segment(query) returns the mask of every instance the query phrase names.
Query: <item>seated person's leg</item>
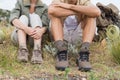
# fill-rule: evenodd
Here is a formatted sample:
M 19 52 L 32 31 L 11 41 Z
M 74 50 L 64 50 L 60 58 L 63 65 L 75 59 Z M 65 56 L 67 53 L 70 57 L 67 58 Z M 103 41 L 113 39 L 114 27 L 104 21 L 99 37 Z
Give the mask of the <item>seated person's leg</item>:
M 89 53 L 90 55 L 89 48 L 91 42 L 92 42 L 94 35 L 96 27 L 96 23 L 95 18 L 87 18 L 82 22 L 83 30 L 83 42 L 79 53 L 80 57 L 79 56 L 78 62 L 79 70 L 88 71 L 91 69 L 91 66 L 89 62 Z
M 55 41 L 60 40 L 64 41 L 63 40 L 63 23 L 61 19 L 62 19 L 70 15 L 74 15 L 77 13 L 71 10 L 66 9 L 58 7 L 53 6 L 55 5 L 50 5 L 48 9 L 48 13 L 51 21 L 51 31 Z
M 49 12 L 49 14 L 51 21 L 51 29 L 50 29 L 54 39 L 55 40 L 54 45 L 57 49 L 58 50 L 56 56 L 56 66 L 55 64 L 56 69 L 61 70 L 65 70 L 65 67 L 66 69 L 69 65 L 68 63 L 68 59 L 67 46 L 68 48 L 67 44 L 63 39 L 63 23 L 62 18 L 66 16 L 64 15 L 68 15 L 66 14 L 64 14 L 66 11 L 65 12 L 64 10 L 62 15 L 61 14 L 62 11 L 59 11 L 59 9 L 56 13 L 56 10 L 54 15 L 54 11 L 55 10 L 51 11 L 51 7 L 49 8 L 50 10 L 48 10 L 52 12 Z M 61 17 L 56 17 L 56 16 L 63 16 Z M 69 11 L 71 12 L 73 11 Z M 74 13 L 70 13 L 72 14 Z
M 41 46 L 42 36 L 43 35 L 41 31 L 42 27 L 43 28 L 41 19 L 40 18 L 37 14 L 33 13 L 34 14 L 30 14 L 30 23 L 33 29 L 36 29 L 36 33 L 37 31 L 36 35 L 33 36 L 34 44 L 34 48 L 32 54 L 31 62 L 34 63 L 40 63 L 38 64 L 42 63 L 43 59 L 42 58 Z M 37 36 L 37 34 L 40 34 L 40 36 Z M 38 37 L 37 39 L 35 38 Z
M 18 56 L 17 57 L 19 61 L 27 62 L 28 60 L 28 50 L 26 44 L 26 33 L 24 31 L 17 28 L 13 31 L 13 32 L 11 36 L 11 38 L 13 42 L 14 43 L 19 45 Z M 19 19 L 23 24 L 28 25 L 28 18 L 26 16 L 22 15 Z

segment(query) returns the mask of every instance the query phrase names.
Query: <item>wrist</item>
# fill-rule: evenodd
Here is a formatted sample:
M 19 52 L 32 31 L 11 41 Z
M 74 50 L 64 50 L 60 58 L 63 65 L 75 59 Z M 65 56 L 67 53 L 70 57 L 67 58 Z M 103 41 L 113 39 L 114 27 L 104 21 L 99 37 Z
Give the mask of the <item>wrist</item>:
M 21 30 L 25 30 L 24 31 L 28 29 L 29 28 L 25 26 L 21 28 L 23 29 Z

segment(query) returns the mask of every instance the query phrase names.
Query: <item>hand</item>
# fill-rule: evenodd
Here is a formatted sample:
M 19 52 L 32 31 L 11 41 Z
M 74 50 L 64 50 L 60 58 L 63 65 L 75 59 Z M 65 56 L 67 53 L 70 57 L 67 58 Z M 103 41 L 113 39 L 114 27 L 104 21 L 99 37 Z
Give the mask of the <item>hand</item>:
M 45 31 L 45 29 L 43 28 L 38 27 L 33 30 L 35 30 L 35 34 L 34 34 L 30 37 L 33 37 L 35 39 L 40 39 L 44 33 Z
M 26 33 L 31 36 L 35 34 L 36 30 L 35 30 L 30 27 L 27 27 L 24 29 L 25 33 Z

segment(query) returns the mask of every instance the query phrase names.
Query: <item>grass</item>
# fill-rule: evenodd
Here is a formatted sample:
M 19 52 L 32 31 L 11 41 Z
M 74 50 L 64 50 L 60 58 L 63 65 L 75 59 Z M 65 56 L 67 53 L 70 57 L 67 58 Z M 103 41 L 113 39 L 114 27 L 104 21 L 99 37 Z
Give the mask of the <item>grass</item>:
M 50 74 L 52 75 L 57 74 L 62 75 L 60 74 L 65 74 L 65 72 L 58 71 L 54 68 L 55 62 L 53 55 L 47 50 L 46 50 L 44 46 L 43 45 L 44 50 L 43 51 L 44 63 L 40 65 L 36 64 L 36 65 L 31 64 L 30 62 L 26 63 L 21 63 L 17 62 L 16 57 L 18 48 L 13 45 L 10 39 L 10 35 L 13 29 L 13 27 L 7 27 L 2 25 L 0 28 L 1 29 L 3 30 L 6 36 L 5 39 L 4 44 L 0 44 L 0 76 L 5 77 L 5 75 L 9 75 L 15 78 L 17 77 L 19 78 L 23 77 L 27 79 L 24 80 L 28 80 L 33 77 L 40 77 L 42 73 L 46 74 Z M 75 75 L 87 76 L 87 80 L 119 80 L 120 78 L 120 65 L 114 62 L 114 59 L 112 57 L 110 52 L 108 51 L 107 50 L 105 41 L 102 42 L 92 43 L 90 50 L 91 52 L 90 57 L 90 61 L 92 64 L 92 65 L 93 68 L 91 72 L 82 72 L 78 71 L 78 70 L 77 66 L 75 62 L 77 55 L 78 54 L 70 54 L 70 59 L 69 57 L 70 65 L 70 70 L 68 74 Z M 77 51 L 75 50 L 74 50 L 72 51 Z M 49 47 L 48 48 L 49 50 Z M 54 49 L 53 50 L 54 52 Z
M 109 41 L 109 44 L 111 42 L 111 45 L 107 48 L 110 49 L 111 55 L 112 55 L 115 62 L 119 64 L 120 64 L 120 46 L 119 48 L 120 44 L 120 38 L 119 38 L 115 40 L 114 41 Z

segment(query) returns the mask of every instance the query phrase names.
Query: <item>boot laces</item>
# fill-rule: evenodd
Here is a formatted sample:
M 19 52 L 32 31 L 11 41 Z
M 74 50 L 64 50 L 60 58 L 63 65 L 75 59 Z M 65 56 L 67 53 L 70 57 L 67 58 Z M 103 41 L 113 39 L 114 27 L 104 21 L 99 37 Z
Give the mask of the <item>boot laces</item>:
M 58 53 L 58 57 L 60 61 L 66 61 L 67 59 L 67 51 L 61 51 Z
M 25 56 L 28 51 L 27 50 L 27 49 L 22 48 L 21 50 L 20 48 L 21 56 Z
M 40 54 L 40 50 L 34 50 L 34 54 L 37 58 Z
M 80 58 L 78 58 L 82 61 L 89 61 L 89 52 L 81 52 L 80 54 Z

